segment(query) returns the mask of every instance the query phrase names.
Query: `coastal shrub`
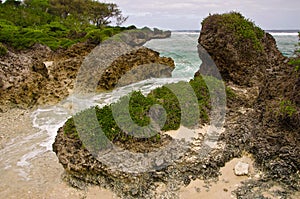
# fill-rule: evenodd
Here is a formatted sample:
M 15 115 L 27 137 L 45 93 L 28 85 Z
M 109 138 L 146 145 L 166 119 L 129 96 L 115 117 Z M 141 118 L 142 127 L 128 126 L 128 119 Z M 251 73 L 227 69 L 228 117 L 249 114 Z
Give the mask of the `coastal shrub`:
M 282 100 L 280 103 L 280 109 L 281 113 L 285 114 L 283 115 L 288 115 L 290 117 L 294 114 L 296 113 L 296 106 L 289 100 Z
M 299 57 L 297 58 L 291 58 L 288 63 L 290 65 L 294 67 L 295 69 L 294 68 L 295 72 L 298 72 L 300 68 L 300 58 Z
M 49 31 L 57 33 L 58 32 L 64 32 L 68 30 L 63 24 L 56 21 L 54 21 L 49 24 L 45 24 L 47 25 L 43 26 L 44 27 L 42 28 L 47 30 L 48 28 Z
M 125 29 L 129 30 L 133 30 L 138 28 L 137 27 L 133 25 L 129 26 Z
M 174 130 L 178 129 L 181 123 L 187 127 L 193 127 L 196 125 L 195 120 L 201 123 L 208 122 L 208 113 L 210 109 L 210 106 L 208 89 L 202 77 L 197 77 L 192 80 L 189 83 L 194 90 L 197 98 L 200 112 L 200 117 L 195 119 L 195 115 L 199 117 L 196 113 L 197 110 L 188 110 L 190 119 L 188 118 L 182 118 L 181 111 L 182 108 L 187 108 L 191 107 L 188 101 L 186 104 L 179 104 L 178 97 L 189 96 L 188 92 L 182 89 L 185 83 L 181 82 L 164 86 L 156 89 L 151 92 L 145 97 L 140 91 L 135 91 L 129 95 L 120 98 L 118 102 L 100 108 L 96 106 L 83 111 L 77 114 L 75 117 L 81 118 L 81 116 L 86 116 L 88 112 L 95 111 L 99 124 L 107 138 L 112 141 L 119 141 L 123 142 L 125 141 L 140 140 L 130 135 L 130 132 L 124 132 L 117 124 L 113 116 L 112 107 L 117 105 L 125 110 L 126 101 L 129 97 L 129 113 L 134 123 L 140 126 L 147 126 L 150 122 L 149 112 L 151 107 L 156 104 L 160 105 L 165 109 L 166 115 L 166 121 L 162 128 L 163 131 Z M 64 130 L 65 134 L 72 134 L 72 136 L 78 137 L 78 133 L 75 126 L 73 118 L 70 118 L 65 124 Z M 152 136 L 146 140 L 152 139 L 153 140 L 160 140 L 160 134 L 152 135 L 158 132 L 154 132 L 150 132 Z M 182 96 L 175 95 L 169 88 L 177 88 L 180 92 Z M 101 135 L 99 135 L 95 142 L 99 144 L 101 141 Z M 123 119 L 121 114 L 120 118 L 124 121 L 128 120 L 127 115 Z M 90 122 L 87 118 L 86 124 L 89 126 Z
M 126 18 L 122 17 L 121 12 L 116 4 L 105 4 L 89 0 L 81 0 L 74 2 L 77 6 L 60 2 L 53 3 L 46 0 L 39 0 L 35 1 L 27 0 L 21 2 L 21 5 L 19 0 L 17 6 L 13 3 L 0 3 L 0 41 L 7 46 L 20 50 L 29 48 L 36 43 L 38 43 L 49 46 L 53 50 L 60 48 L 67 48 L 73 44 L 79 42 L 84 42 L 89 39 L 98 44 L 109 37 L 127 29 L 128 28 L 119 26 L 115 27 L 111 27 L 107 25 L 111 22 L 108 19 L 116 17 L 119 23 L 126 20 Z M 105 9 L 113 5 L 113 9 L 110 9 L 103 13 L 91 13 L 89 8 L 94 8 L 101 5 L 101 9 Z M 98 28 L 95 24 L 91 24 L 95 19 L 99 19 L 101 21 L 97 21 L 102 29 L 94 30 Z M 131 25 L 128 29 L 133 29 L 136 27 Z M 86 38 L 87 32 L 89 34 Z
M 244 42 L 251 42 L 255 50 L 262 51 L 263 47 L 260 41 L 264 36 L 265 34 L 263 30 L 257 26 L 253 22 L 248 19 L 247 19 L 241 14 L 237 12 L 231 12 L 225 14 L 219 15 L 217 14 L 213 16 L 215 20 L 217 20 L 220 26 L 224 27 L 223 30 L 225 35 L 226 35 L 228 31 L 229 33 L 233 32 L 235 36 L 235 41 L 236 39 L 237 43 Z M 203 24 L 207 18 L 201 23 Z
M 96 28 L 97 29 L 92 28 L 88 28 L 86 29 L 87 33 L 85 37 L 89 42 L 96 44 L 98 44 L 107 39 L 125 30 L 127 30 L 127 28 L 121 27 L 107 27 L 105 28 L 100 29 Z
M 113 29 L 109 28 L 104 28 L 106 29 L 101 30 L 101 34 L 107 36 L 107 37 L 111 37 L 115 34 L 114 33 Z M 117 32 L 118 31 L 114 32 L 117 33 Z
M 105 39 L 105 35 L 103 35 L 100 29 L 94 29 L 90 31 L 86 34 L 85 38 L 90 42 L 95 44 L 99 44 L 101 42 Z
M 0 44 L 0 56 L 2 56 L 6 55 L 8 51 L 6 47 L 1 43 Z
M 18 50 L 26 49 L 32 47 L 34 44 L 39 43 L 45 45 L 49 47 L 53 50 L 60 48 L 67 48 L 74 44 L 78 42 L 83 42 L 89 40 L 91 43 L 98 44 L 107 39 L 115 34 L 119 33 L 127 28 L 121 27 L 112 27 L 101 29 L 99 29 L 92 25 L 83 30 L 79 32 L 72 30 L 68 29 L 63 25 L 57 22 L 52 22 L 49 24 L 38 27 L 20 27 L 13 25 L 5 20 L 0 20 L 0 42 L 1 42 Z
M 276 113 L 277 118 L 281 124 L 282 124 L 287 127 L 290 127 L 295 125 L 299 119 L 299 118 L 297 119 L 297 108 L 296 104 L 294 104 L 291 100 L 287 100 L 283 99 L 284 100 L 279 101 L 278 106 Z
M 289 60 L 288 64 L 291 65 L 300 65 L 300 58 L 293 58 Z
M 19 27 L 15 26 L 11 24 L 7 23 L 7 21 L 3 20 L 1 20 L 0 23 L 0 42 L 5 43 L 7 44 L 12 42 L 16 36 L 18 36 Z

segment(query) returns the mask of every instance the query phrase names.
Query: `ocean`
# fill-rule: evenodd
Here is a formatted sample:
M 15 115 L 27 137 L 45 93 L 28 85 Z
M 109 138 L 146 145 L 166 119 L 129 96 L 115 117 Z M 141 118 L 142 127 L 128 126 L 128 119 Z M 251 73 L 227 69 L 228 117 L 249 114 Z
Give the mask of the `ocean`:
M 269 31 L 270 34 L 275 38 L 277 45 L 278 49 L 281 51 L 284 56 L 291 57 L 294 55 L 294 51 L 298 48 L 297 45 L 299 41 L 298 32 L 294 31 Z
M 31 168 L 31 162 L 38 156 L 47 152 L 52 151 L 52 146 L 58 129 L 63 125 L 66 120 L 74 114 L 72 107 L 76 106 L 78 111 L 98 104 L 101 107 L 107 104 L 117 101 L 120 97 L 125 95 L 133 90 L 139 90 L 146 94 L 153 89 L 168 83 L 182 81 L 187 81 L 193 77 L 195 72 L 199 69 L 201 62 L 198 56 L 197 49 L 197 41 L 199 36 L 199 32 L 187 31 L 189 32 L 173 32 L 171 37 L 166 39 L 154 40 L 147 42 L 145 46 L 157 51 L 163 56 L 171 57 L 175 60 L 176 67 L 172 74 L 173 78 L 150 79 L 137 83 L 116 89 L 111 92 L 106 92 L 89 96 L 84 99 L 72 95 L 58 104 L 54 106 L 41 107 L 34 111 L 32 115 L 33 126 L 40 130 L 38 133 L 28 136 L 11 144 L 19 147 L 16 148 L 29 152 L 17 158 L 18 162 L 8 162 L 9 166 L 17 167 L 20 174 L 18 174 L 27 180 L 28 174 Z M 297 32 L 270 32 L 276 40 L 279 49 L 284 55 L 289 57 L 292 56 L 298 42 L 298 36 Z M 35 143 L 32 137 L 36 138 L 40 138 L 41 142 Z M 19 154 L 17 151 L 16 156 Z
M 192 77 L 199 68 L 201 61 L 198 56 L 197 49 L 198 40 L 199 36 L 199 31 L 175 31 L 177 32 L 172 32 L 172 36 L 169 38 L 161 40 L 152 40 L 148 42 L 145 46 L 146 46 L 161 53 L 162 56 L 172 57 L 176 63 L 176 67 L 173 73 L 173 77 Z M 269 32 L 275 39 L 277 44 L 278 49 L 282 52 L 283 56 L 292 57 L 299 41 L 298 35 L 298 31 L 292 30 L 269 30 L 265 32 Z

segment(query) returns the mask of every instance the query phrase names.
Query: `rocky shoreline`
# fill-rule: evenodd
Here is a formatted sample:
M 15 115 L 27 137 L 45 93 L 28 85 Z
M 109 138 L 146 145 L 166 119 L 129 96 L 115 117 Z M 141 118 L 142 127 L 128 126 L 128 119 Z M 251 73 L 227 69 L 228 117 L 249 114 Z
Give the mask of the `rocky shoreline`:
M 175 139 L 163 134 L 162 142 L 173 143 L 167 154 L 176 156 L 176 161 L 167 166 L 160 167 L 164 162 L 157 159 L 153 161 L 159 169 L 146 172 L 128 172 L 113 170 L 97 160 L 83 145 L 78 137 L 64 133 L 65 126 L 59 129 L 53 148 L 61 164 L 64 168 L 64 181 L 81 190 L 85 190 L 92 185 L 107 189 L 122 198 L 180 198 L 182 189 L 193 185 L 200 180 L 205 182 L 202 186 L 206 186 L 208 190 L 220 177 L 220 171 L 227 163 L 236 158 L 246 157 L 250 158 L 255 170 L 237 187 L 229 194 L 239 198 L 298 198 L 300 189 L 300 141 L 299 137 L 300 127 L 299 71 L 288 64 L 289 60 L 281 55 L 272 36 L 262 30 L 243 18 L 239 13 L 230 13 L 222 15 L 211 15 L 203 21 L 199 41 L 199 55 L 203 62 L 200 69 L 195 76 L 216 74 L 204 52 L 209 53 L 221 73 L 227 88 L 227 104 L 225 129 L 220 136 L 218 146 L 204 157 L 199 155 L 199 151 L 204 147 L 203 142 L 205 131 L 205 125 L 192 130 L 197 136 L 190 142 Z M 10 52 L 5 56 L 0 58 L 1 73 L 0 81 L 1 107 L 2 113 L 13 107 L 31 108 L 43 104 L 55 104 L 73 92 L 74 87 L 80 88 L 81 84 L 91 84 L 83 81 L 75 82 L 77 73 L 82 64 L 88 66 L 95 61 L 84 60 L 85 56 L 91 52 L 98 52 L 103 50 L 104 46 L 95 49 L 93 45 L 86 43 L 76 45 L 65 51 L 55 53 L 43 46 L 37 45 L 31 50 L 18 53 Z M 136 65 L 159 64 L 170 66 L 167 71 L 162 70 L 156 74 L 149 73 L 155 76 L 168 76 L 174 67 L 174 62 L 168 58 L 161 58 L 158 53 L 146 48 L 135 49 L 152 38 L 162 38 L 170 36 L 168 32 L 164 33 L 159 30 L 155 30 L 149 34 L 138 32 L 131 34 L 126 34 L 119 38 L 123 41 L 124 49 L 115 49 L 117 58 L 119 52 L 129 52 L 113 64 L 113 59 L 103 63 L 107 67 L 98 69 L 93 68 L 89 69 L 98 73 L 86 72 L 95 76 L 103 74 L 101 81 L 97 83 L 98 89 L 111 89 L 116 85 L 121 76 Z M 121 64 L 125 66 L 123 71 L 115 73 Z M 225 186 L 219 194 L 230 191 Z M 151 142 L 153 148 L 162 146 Z M 246 30 L 250 32 L 241 32 L 235 33 L 241 30 Z M 243 34 L 252 36 L 242 38 Z M 289 112 L 291 107 L 296 111 Z M 131 83 L 126 81 L 120 85 Z
M 0 103 L 0 110 L 3 111 L 16 107 L 23 108 L 31 108 L 40 105 L 52 105 L 57 103 L 69 96 L 73 91 L 77 75 L 87 55 L 89 55 L 96 46 L 88 42 L 75 44 L 67 50 L 61 49 L 62 50 L 53 51 L 48 47 L 37 44 L 30 49 L 15 52 L 11 50 L 5 55 L 0 57 L 0 92 L 1 96 Z M 161 58 L 158 53 L 146 48 L 143 48 L 137 51 L 145 42 L 155 38 L 165 38 L 170 37 L 170 31 L 161 31 L 157 29 L 152 30 L 147 28 L 138 30 L 127 31 L 113 37 L 110 40 L 121 38 L 117 46 L 108 45 L 107 53 L 110 53 L 122 43 L 122 47 L 118 50 L 124 54 L 129 53 L 132 58 L 126 57 L 114 61 L 111 66 L 105 65 L 102 71 L 107 67 L 107 72 L 103 74 L 102 81 L 109 86 L 100 86 L 100 89 L 112 89 L 119 78 L 131 68 L 141 64 L 148 64 L 155 63 L 170 66 L 170 70 L 165 75 L 170 76 L 171 72 L 174 68 L 174 62 L 168 58 Z M 123 65 L 125 66 L 109 74 L 109 67 L 113 68 Z M 106 41 L 101 45 L 109 44 L 111 41 Z M 162 74 L 152 74 L 157 77 Z M 100 64 L 96 60 L 94 64 Z
M 82 144 L 78 138 L 66 134 L 60 129 L 53 147 L 60 161 L 64 166 L 69 177 L 67 179 L 70 184 L 79 188 L 83 188 L 88 184 L 96 184 L 110 189 L 120 197 L 125 198 L 179 198 L 178 191 L 182 186 L 186 186 L 196 179 L 217 179 L 221 167 L 234 158 L 240 157 L 244 154 L 250 154 L 253 158 L 256 167 L 263 174 L 254 179 L 249 180 L 233 192 L 237 198 L 265 198 L 266 191 L 274 197 L 287 198 L 292 196 L 294 192 L 300 190 L 299 179 L 300 158 L 299 149 L 299 126 L 292 129 L 287 124 L 283 125 L 281 115 L 291 124 L 299 123 L 299 103 L 296 108 L 295 115 L 290 115 L 283 112 L 275 114 L 281 102 L 280 97 L 286 95 L 286 100 L 298 102 L 293 96 L 297 96 L 297 92 L 294 88 L 300 77 L 294 72 L 294 68 L 287 64 L 287 59 L 280 53 L 272 36 L 257 27 L 238 13 L 230 13 L 228 14 L 210 16 L 203 21 L 201 33 L 199 39 L 199 55 L 203 62 L 197 75 L 213 75 L 216 71 L 210 69 L 211 64 L 202 52 L 207 51 L 215 62 L 229 90 L 228 97 L 228 107 L 225 125 L 225 131 L 220 135 L 219 146 L 204 157 L 197 153 L 203 146 L 203 136 L 200 132 L 192 142 L 180 141 L 176 149 L 189 148 L 173 164 L 154 171 L 143 173 L 128 173 L 111 170 L 96 159 L 85 149 L 81 148 Z M 156 191 L 162 182 L 166 188 L 162 191 Z M 277 184 L 280 188 L 272 190 Z
M 283 57 L 276 47 L 276 43 L 272 37 L 267 33 L 261 34 L 261 30 L 254 26 L 252 34 L 248 29 L 247 34 L 257 35 L 257 38 L 246 38 L 237 42 L 233 42 L 239 40 L 236 35 L 232 30 L 230 24 L 235 23 L 237 19 L 246 26 L 239 13 L 230 13 L 232 14 L 214 15 L 204 20 L 199 40 L 199 43 L 209 52 L 222 74 L 228 86 L 236 90 L 240 89 L 244 91 L 244 95 L 251 95 L 249 96 L 239 96 L 238 100 L 229 101 L 229 112 L 227 116 L 229 120 L 236 109 L 242 110 L 240 116 L 236 118 L 225 126 L 226 130 L 221 139 L 227 143 L 224 151 L 228 152 L 227 158 L 239 156 L 245 151 L 253 155 L 256 165 L 260 170 L 264 172 L 264 176 L 258 181 L 249 181 L 241 188 L 236 191 L 237 196 L 243 198 L 254 198 L 261 197 L 262 190 L 270 184 L 274 184 L 278 183 L 285 188 L 277 197 L 289 197 L 288 193 L 299 189 L 299 159 L 300 155 L 299 151 L 299 123 L 300 119 L 299 114 L 299 105 L 297 96 L 298 90 L 294 90 L 299 80 L 299 71 L 295 70 L 294 66 L 289 65 L 287 58 Z M 293 114 L 287 114 L 282 106 L 285 101 L 290 101 L 294 109 Z M 258 40 L 262 50 L 258 50 L 255 44 Z M 243 50 L 247 46 L 247 51 Z M 200 71 L 208 66 L 204 66 Z M 231 21 L 227 18 L 232 17 Z

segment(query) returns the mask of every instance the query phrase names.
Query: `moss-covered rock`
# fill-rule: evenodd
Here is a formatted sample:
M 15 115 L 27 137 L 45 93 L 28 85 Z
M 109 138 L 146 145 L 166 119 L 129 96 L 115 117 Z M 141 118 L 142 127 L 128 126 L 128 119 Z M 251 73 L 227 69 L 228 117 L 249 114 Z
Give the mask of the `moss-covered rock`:
M 252 22 L 239 13 L 231 12 L 231 13 L 211 15 L 203 20 L 201 32 L 199 39 L 199 43 L 211 56 L 225 81 L 231 81 L 239 85 L 248 86 L 259 85 L 265 77 L 265 71 L 278 65 L 281 64 L 284 58 L 277 48 L 275 40 L 270 34 L 266 33 Z M 200 68 L 200 73 L 205 74 L 211 70 L 211 66 L 203 64 Z M 204 59 L 206 58 L 202 56 L 204 53 L 199 52 L 200 58 Z
M 135 134 L 131 136 L 132 130 L 130 127 L 125 130 L 119 127 L 112 112 L 114 106 L 118 106 L 122 109 L 127 107 L 123 106 L 130 96 L 129 105 L 129 111 L 132 119 L 138 126 L 147 126 L 150 122 L 150 118 L 156 118 L 160 123 L 161 111 L 151 113 L 151 108 L 154 104 L 158 104 L 165 108 L 166 116 L 166 122 L 163 124 L 162 131 L 174 130 L 179 128 L 180 124 L 190 127 L 194 127 L 208 122 L 208 116 L 210 108 L 210 99 L 208 89 L 203 78 L 197 77 L 188 83 L 182 82 L 168 85 L 154 90 L 149 94 L 145 96 L 139 92 L 134 92 L 129 96 L 122 97 L 118 102 L 100 108 L 94 107 L 83 111 L 68 120 L 59 130 L 53 145 L 53 149 L 57 156 L 60 162 L 64 167 L 68 176 L 68 180 L 74 186 L 78 187 L 85 183 L 90 183 L 103 186 L 106 185 L 121 197 L 136 198 L 151 197 L 155 188 L 155 182 L 160 182 L 164 179 L 168 179 L 172 178 L 172 174 L 164 171 L 169 169 L 167 165 L 168 156 L 174 157 L 170 163 L 183 156 L 187 142 L 174 139 L 160 131 L 146 132 L 153 135 L 149 137 L 142 138 L 136 137 L 140 133 L 133 130 Z M 194 110 L 189 111 L 190 119 L 184 118 L 182 109 L 195 106 L 194 102 L 188 97 L 185 104 L 180 104 L 175 94 L 173 89 L 176 89 L 184 96 L 189 96 L 189 92 L 183 88 L 188 84 L 192 87 L 196 95 L 200 112 L 200 116 L 193 113 Z M 94 123 L 91 118 L 95 114 L 100 126 L 108 140 L 105 141 L 101 133 L 95 134 Z M 121 148 L 116 151 L 112 148 L 107 149 L 104 156 L 109 155 L 109 161 L 101 161 L 102 152 L 103 148 L 110 146 L 110 142 Z M 146 162 L 146 166 L 134 164 L 142 159 L 134 159 L 140 154 L 145 154 Z M 121 161 L 119 169 L 114 166 L 110 165 L 110 161 L 115 162 Z M 135 155 L 126 155 L 128 151 L 132 151 Z M 147 170 L 149 165 L 154 165 L 151 171 Z M 176 164 L 179 168 L 184 167 L 184 164 Z M 115 154 L 122 149 L 119 155 Z M 186 175 L 182 172 L 179 176 Z M 88 126 L 88 128 L 82 128 L 82 126 Z M 163 175 L 159 176 L 160 171 Z M 94 149 L 100 149 L 95 152 Z M 154 168 L 159 171 L 153 171 Z M 127 118 L 123 118 L 127 122 Z M 175 167 L 174 165 L 169 168 Z

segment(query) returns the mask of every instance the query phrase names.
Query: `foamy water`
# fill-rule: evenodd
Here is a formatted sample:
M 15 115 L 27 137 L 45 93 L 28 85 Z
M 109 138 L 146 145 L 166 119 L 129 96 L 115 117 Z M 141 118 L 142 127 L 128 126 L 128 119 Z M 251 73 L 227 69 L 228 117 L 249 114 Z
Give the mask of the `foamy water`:
M 42 108 L 42 107 L 33 112 L 32 116 L 33 122 L 33 126 L 39 129 L 41 133 L 48 137 L 43 142 L 39 144 L 42 147 L 44 147 L 44 151 L 52 150 L 52 145 L 54 141 L 57 131 L 65 122 L 69 118 L 76 113 L 80 111 L 96 105 L 100 107 L 110 104 L 117 101 L 121 97 L 126 95 L 135 90 L 140 90 L 143 94 L 147 94 L 152 90 L 165 84 L 170 83 L 174 83 L 180 81 L 187 81 L 187 78 L 164 78 L 160 79 L 150 79 L 116 89 L 111 92 L 107 92 L 86 96 L 78 96 L 75 94 L 71 95 L 66 99 L 62 101 L 58 104 L 54 106 Z
M 268 32 L 273 36 L 294 36 L 298 37 L 299 33 L 295 32 L 290 33 L 292 32 Z
M 52 150 L 52 144 L 53 144 L 59 128 L 62 127 L 66 120 L 78 111 L 83 110 L 89 107 L 97 105 L 101 107 L 108 104 L 115 102 L 121 97 L 135 90 L 139 90 L 146 94 L 156 88 L 168 83 L 174 83 L 180 81 L 187 81 L 187 78 L 165 78 L 161 79 L 151 79 L 147 80 L 123 87 L 115 89 L 114 91 L 101 93 L 83 97 L 81 96 L 72 95 L 58 104 L 54 106 L 41 107 L 34 111 L 31 116 L 33 127 L 38 130 L 27 136 L 20 136 L 7 143 L 4 149 L 0 150 L 0 161 L 3 169 L 6 170 L 13 168 L 19 175 L 25 181 L 31 180 L 29 174 L 33 168 L 31 166 L 31 162 L 40 156 Z

